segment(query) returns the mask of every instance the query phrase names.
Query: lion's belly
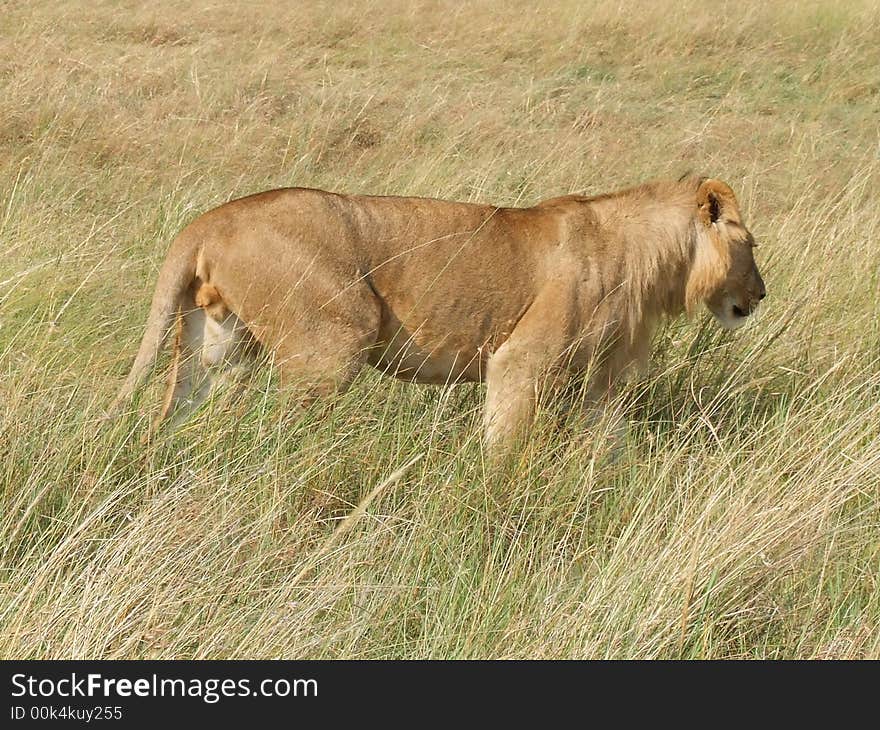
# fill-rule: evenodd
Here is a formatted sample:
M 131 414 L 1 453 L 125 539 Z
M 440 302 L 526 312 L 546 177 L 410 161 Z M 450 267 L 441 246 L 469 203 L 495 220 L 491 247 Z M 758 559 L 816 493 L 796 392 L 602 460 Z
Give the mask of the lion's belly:
M 376 344 L 371 348 L 368 359 L 369 363 L 386 374 L 412 382 L 428 384 L 481 381 L 485 370 L 485 363 L 493 344 L 476 328 L 472 331 L 452 331 L 431 324 L 431 320 L 422 320 L 421 324 L 403 323 L 385 308 Z
M 389 337 L 380 337 L 379 341 L 371 348 L 369 363 L 387 375 L 411 382 L 427 384 L 443 384 L 460 382 L 481 381 L 486 359 L 480 348 L 460 348 L 451 343 L 438 342 L 427 345 L 419 342 L 403 329 L 395 333 L 387 333 Z

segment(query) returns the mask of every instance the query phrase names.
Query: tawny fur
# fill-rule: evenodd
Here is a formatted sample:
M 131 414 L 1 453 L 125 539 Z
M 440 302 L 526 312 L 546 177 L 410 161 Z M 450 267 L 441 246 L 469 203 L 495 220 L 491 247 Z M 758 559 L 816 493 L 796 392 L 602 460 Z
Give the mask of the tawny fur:
M 765 294 L 752 254 L 753 243 L 730 187 L 714 179 L 689 178 L 675 182 L 660 181 L 597 197 L 566 196 L 521 209 L 416 198 L 343 195 L 301 188 L 270 191 L 228 203 L 197 218 L 174 241 L 161 271 L 141 347 L 117 402 L 125 402 L 147 375 L 176 316 L 181 322 L 163 417 L 176 412 L 183 416 L 208 395 L 222 373 L 244 369 L 258 345 L 308 399 L 344 389 L 365 363 L 403 379 L 427 384 L 486 380 L 485 439 L 493 447 L 513 441 L 529 425 L 538 396 L 590 370 L 596 401 L 607 395 L 624 371 L 647 358 L 652 332 L 664 316 L 672 317 L 705 302 L 725 326 L 736 327 Z

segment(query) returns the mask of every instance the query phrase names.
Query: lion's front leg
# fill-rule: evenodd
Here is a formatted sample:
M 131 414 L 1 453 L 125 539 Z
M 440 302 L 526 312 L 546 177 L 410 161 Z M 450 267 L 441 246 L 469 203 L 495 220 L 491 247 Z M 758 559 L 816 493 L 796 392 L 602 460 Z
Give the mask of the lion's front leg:
M 539 398 L 558 393 L 568 380 L 569 372 L 565 366 L 572 342 L 572 333 L 576 326 L 571 289 L 557 284 L 537 297 L 507 339 L 488 359 L 486 374 L 487 392 L 484 410 L 484 437 L 487 450 L 496 457 L 503 453 L 524 436 L 533 420 Z
M 616 454 L 625 442 L 629 431 L 629 423 L 621 409 L 621 404 L 616 401 L 617 387 L 623 375 L 606 366 L 591 374 L 586 383 L 586 388 L 582 389 L 577 402 L 572 407 L 598 435 L 607 439 L 608 443 Z

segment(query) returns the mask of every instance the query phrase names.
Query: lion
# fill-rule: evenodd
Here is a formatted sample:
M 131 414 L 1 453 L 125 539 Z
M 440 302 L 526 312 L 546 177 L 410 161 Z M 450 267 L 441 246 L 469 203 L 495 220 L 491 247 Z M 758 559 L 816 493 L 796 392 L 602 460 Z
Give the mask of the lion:
M 160 271 L 142 342 L 115 405 L 120 408 L 147 378 L 176 320 L 177 336 L 167 389 L 157 424 L 170 417 L 178 423 L 207 399 L 221 382 L 240 380 L 266 354 L 303 404 L 345 390 L 365 364 L 408 382 L 431 384 L 486 382 L 482 432 L 489 451 L 501 450 L 526 433 L 542 393 L 553 393 L 587 375 L 585 404 L 607 401 L 626 372 L 646 362 L 653 332 L 663 318 L 693 313 L 702 301 L 724 329 L 737 329 L 754 311 L 767 292 L 753 255 L 754 243 L 731 187 L 715 178 L 689 177 L 657 181 L 599 196 L 566 195 L 522 209 L 415 197 L 348 195 L 307 188 L 275 189 L 228 202 L 198 217 L 175 238 Z

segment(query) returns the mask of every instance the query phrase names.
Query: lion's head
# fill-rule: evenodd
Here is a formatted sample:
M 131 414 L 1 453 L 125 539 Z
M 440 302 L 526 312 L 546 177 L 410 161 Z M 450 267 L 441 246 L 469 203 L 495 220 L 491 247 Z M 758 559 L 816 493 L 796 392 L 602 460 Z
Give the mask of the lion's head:
M 704 302 L 720 324 L 726 329 L 733 330 L 743 325 L 767 293 L 754 258 L 755 241 L 744 224 L 734 192 L 724 183 L 713 178 L 700 181 L 696 197 L 697 214 L 695 223 L 697 231 L 694 258 L 687 284 L 686 301 L 687 310 L 691 313 L 700 301 Z

